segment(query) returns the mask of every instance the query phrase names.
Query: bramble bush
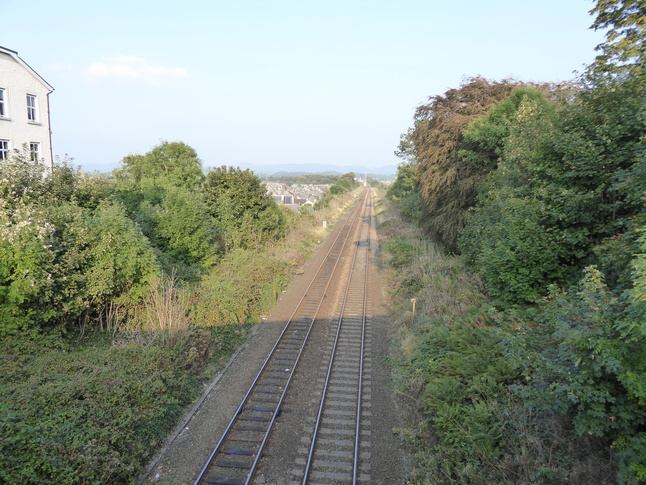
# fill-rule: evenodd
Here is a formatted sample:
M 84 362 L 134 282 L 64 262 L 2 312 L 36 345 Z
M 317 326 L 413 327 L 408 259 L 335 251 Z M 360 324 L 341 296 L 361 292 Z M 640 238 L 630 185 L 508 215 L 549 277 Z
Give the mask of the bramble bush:
M 70 329 L 98 315 L 113 300 L 123 304 L 134 301 L 142 296 L 152 276 L 159 270 L 152 249 L 136 224 L 127 217 L 122 207 L 100 198 L 109 192 L 103 183 L 95 184 L 65 163 L 54 167 L 53 174 L 47 175 L 43 165 L 25 161 L 24 157 L 15 157 L 0 166 L 0 191 L 5 196 L 0 202 L 0 306 L 4 317 L 0 323 L 0 333 L 5 334 L 20 331 L 36 331 L 48 328 Z
M 142 297 L 147 290 L 150 282 L 159 269 L 151 246 L 137 225 L 127 217 L 122 206 L 103 202 L 94 212 L 70 203 L 66 203 L 50 209 L 50 218 L 56 230 L 51 249 L 54 254 L 52 276 L 56 292 L 49 301 L 56 310 L 59 325 L 72 324 L 97 315 L 112 301 L 119 304 L 130 304 Z
M 4 483 L 55 483 L 72 485 L 82 483 L 126 483 L 142 471 L 141 465 L 160 444 L 186 404 L 195 397 L 198 387 L 195 380 L 182 371 L 170 351 L 154 347 L 128 346 L 107 348 L 103 345 L 74 350 L 65 343 L 63 351 L 49 348 L 40 341 L 32 341 L 18 351 L 8 343 L 1 346 L 0 359 L 3 371 L 0 377 L 0 414 L 4 417 L 0 431 L 0 481 Z
M 44 197 L 47 193 L 46 167 L 39 163 L 31 162 L 28 154 L 22 153 L 18 153 L 0 163 L 0 200 L 4 200 L 9 207 L 13 207 L 15 203 L 25 205 Z

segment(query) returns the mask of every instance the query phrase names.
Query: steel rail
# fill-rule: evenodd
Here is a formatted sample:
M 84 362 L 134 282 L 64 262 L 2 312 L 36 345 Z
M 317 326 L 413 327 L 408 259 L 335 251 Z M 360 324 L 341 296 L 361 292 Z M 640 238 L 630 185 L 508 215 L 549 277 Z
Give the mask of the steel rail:
M 363 375 L 364 351 L 368 294 L 369 266 L 371 250 L 371 243 L 370 232 L 372 221 L 372 214 L 368 215 L 368 233 L 367 242 L 368 248 L 365 255 L 364 292 L 362 319 L 362 329 L 360 354 L 359 375 L 357 402 L 356 424 L 355 431 L 354 459 L 353 466 L 353 485 L 356 485 L 357 481 L 358 464 L 360 452 L 360 431 L 361 413 L 362 397 Z M 372 192 L 369 192 L 370 207 L 372 207 Z
M 337 233 L 322 261 L 300 300 L 259 371 L 216 445 L 193 485 L 199 485 L 213 463 L 221 448 L 248 402 L 250 397 L 282 342 L 286 334 L 292 325 L 295 316 L 301 308 L 312 286 L 317 282 L 333 251 L 338 248 L 338 242 L 347 226 L 348 231 L 342 242 L 339 254 L 329 275 L 328 279 L 313 317 L 293 365 L 291 371 L 280 398 L 277 404 L 253 463 L 247 475 L 244 483 L 248 484 L 253 476 L 263 449 L 275 421 L 280 411 L 285 395 L 312 329 L 313 323 L 325 297 L 330 283 L 338 265 L 343 249 L 346 245 L 351 233 L 352 225 L 365 201 L 365 194 L 360 204 L 355 204 L 353 209 L 345 219 L 343 225 Z M 236 483 L 233 479 L 230 483 Z M 227 483 L 225 479 L 222 483 Z
M 317 439 L 323 417 L 326 398 L 333 370 L 333 366 L 337 352 L 345 311 L 351 286 L 352 279 L 355 274 L 357 256 L 359 252 L 361 231 L 359 230 L 359 239 L 356 244 L 345 289 L 333 345 L 329 361 L 315 425 L 303 476 L 302 485 L 306 485 L 313 462 Z M 363 281 L 362 323 L 361 334 L 359 367 L 358 372 L 357 409 L 355 416 L 355 439 L 353 457 L 353 473 L 352 484 L 356 485 L 359 453 L 359 439 L 360 427 L 363 362 L 367 305 L 368 270 L 370 239 L 369 233 L 371 220 L 369 215 L 368 224 L 368 250 L 366 251 Z

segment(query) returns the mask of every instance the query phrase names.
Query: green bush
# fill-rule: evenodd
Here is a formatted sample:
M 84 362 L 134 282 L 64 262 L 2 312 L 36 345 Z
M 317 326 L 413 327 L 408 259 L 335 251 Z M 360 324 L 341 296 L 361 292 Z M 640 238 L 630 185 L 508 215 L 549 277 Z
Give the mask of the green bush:
M 355 180 L 355 173 L 349 172 L 339 177 L 335 183 L 330 186 L 329 190 L 330 194 L 334 195 L 338 195 L 349 192 L 358 186 Z
M 410 266 L 414 258 L 418 253 L 418 248 L 411 243 L 407 241 L 396 239 L 392 239 L 385 242 L 382 249 L 389 255 L 389 264 L 396 268 L 400 268 L 404 266 Z
M 602 275 L 593 266 L 586 270 L 578 287 L 569 292 L 555 292 L 542 305 L 540 312 L 528 315 L 529 324 L 525 330 L 508 341 L 509 354 L 524 377 L 524 384 L 515 387 L 528 402 L 540 409 L 553 411 L 570 416 L 576 433 L 601 437 L 619 451 L 615 456 L 619 483 L 634 483 L 645 478 L 646 457 L 643 453 L 646 416 L 646 355 L 643 351 L 646 336 L 643 330 L 643 320 L 636 309 L 632 309 L 613 295 L 605 286 Z
M 267 254 L 248 250 L 237 249 L 224 256 L 219 264 L 203 277 L 201 285 L 197 289 L 193 309 L 191 313 L 195 325 L 208 327 L 226 324 L 241 324 L 248 321 L 259 322 L 261 314 L 271 309 L 275 302 L 277 296 L 285 286 L 289 275 L 289 267 L 287 263 L 276 259 Z
M 511 367 L 503 357 L 496 333 L 488 329 L 460 323 L 451 325 L 436 323 L 426 327 L 427 334 L 409 361 L 409 374 L 422 376 L 424 383 L 421 404 L 425 419 L 432 423 L 432 428 L 440 443 L 435 449 L 444 458 L 443 475 L 460 477 L 463 483 L 481 483 L 484 479 L 482 470 L 501 459 L 507 445 L 503 438 L 504 420 L 500 419 L 499 409 L 507 399 L 507 386 L 516 379 L 518 372 Z
M 546 321 L 551 321 L 541 306 L 534 305 L 528 309 L 495 309 L 481 293 L 477 275 L 467 273 L 459 260 L 426 243 L 399 220 L 387 224 L 393 240 L 382 245 L 387 254 L 404 256 L 389 259 L 393 270 L 394 320 L 400 324 L 397 333 L 400 339 L 401 354 L 397 372 L 400 393 L 413 398 L 419 415 L 408 435 L 414 448 L 418 465 L 415 480 L 439 484 L 532 483 L 550 485 L 556 483 L 606 483 L 612 472 L 608 437 L 577 433 L 573 424 L 574 415 L 567 406 L 543 406 L 529 398 L 528 392 L 518 392 L 529 382 L 539 383 L 541 373 L 529 367 L 543 359 L 549 362 L 572 358 L 564 344 L 562 350 L 554 350 L 557 335 Z M 643 441 L 626 438 L 615 443 L 615 463 L 639 467 L 638 453 Z M 641 372 L 634 372 L 631 378 L 636 379 L 632 393 L 636 398 Z M 417 314 L 411 314 L 409 297 L 417 298 Z M 548 391 L 546 387 L 536 388 L 537 395 L 543 395 Z M 545 353 L 540 359 L 532 352 Z M 382 235 L 386 224 L 379 224 Z M 566 397 L 563 393 L 559 399 L 566 403 Z M 571 368 L 564 366 L 565 372 L 572 373 Z
M 417 178 L 417 165 L 412 163 L 408 164 L 404 163 L 399 165 L 397 171 L 397 177 L 394 183 L 390 185 L 387 192 L 387 196 L 391 201 L 395 202 L 403 215 L 412 221 L 419 221 L 423 213 L 423 202 L 420 191 L 419 182 Z
M 171 258 L 189 264 L 194 264 L 207 268 L 216 263 L 220 252 L 218 236 L 214 221 L 209 217 L 204 203 L 199 195 L 184 189 L 178 189 L 170 188 L 163 198 L 157 218 L 155 231 L 164 242 L 165 249 Z
M 485 205 L 478 207 L 472 220 L 465 230 L 460 242 L 464 257 L 476 267 L 484 277 L 491 295 L 510 303 L 531 302 L 544 295 L 549 284 L 563 280 L 564 270 L 561 266 L 563 251 L 556 237 L 544 223 L 546 217 L 547 207 L 539 201 L 528 198 L 510 198 L 505 200 L 491 199 Z
M 159 271 L 152 248 L 136 224 L 127 217 L 120 206 L 107 203 L 102 204 L 93 212 L 69 202 L 46 209 L 25 207 L 11 211 L 0 210 L 2 229 L 0 233 L 0 307 L 7 316 L 0 325 L 0 332 L 8 332 L 29 327 L 36 329 L 54 326 L 70 326 L 98 313 L 110 302 L 131 303 L 143 295 L 152 277 Z
M 40 163 L 30 161 L 29 154 L 21 153 L 23 154 L 16 154 L 7 160 L 3 160 L 0 164 L 0 199 L 6 202 L 6 207 L 12 207 L 16 204 L 20 204 L 27 205 L 37 200 L 46 196 L 48 192 L 47 188 L 48 182 L 46 175 L 46 169 L 44 165 Z
M 202 169 L 202 163 L 194 149 L 182 142 L 171 142 L 163 141 L 144 155 L 129 155 L 123 158 L 120 168 L 114 171 L 115 178 L 125 186 L 135 186 L 139 192 L 151 187 L 181 187 L 189 189 L 197 189 L 204 180 L 204 175 Z
M 252 171 L 237 168 L 222 166 L 208 172 L 203 190 L 207 213 L 214 218 L 216 226 L 220 231 L 225 242 L 226 250 L 238 248 L 259 248 L 268 242 L 278 240 L 284 237 L 286 232 L 287 220 L 284 214 L 273 200 L 267 195 L 265 187 L 257 176 Z
M 57 314 L 56 308 L 50 306 L 55 290 L 55 283 L 51 276 L 55 272 L 53 242 L 54 227 L 39 210 L 23 206 L 10 209 L 6 200 L 0 200 L 0 316 L 0 336 L 17 331 L 37 328 L 50 322 Z
M 72 204 L 65 204 L 52 210 L 52 219 L 57 229 L 55 247 L 58 273 L 55 279 L 59 292 L 60 303 L 71 318 L 93 306 L 100 308 L 113 299 L 121 303 L 133 302 L 144 294 L 150 281 L 159 271 L 150 243 L 135 223 L 127 217 L 122 206 L 104 202 L 94 211 L 88 211 Z

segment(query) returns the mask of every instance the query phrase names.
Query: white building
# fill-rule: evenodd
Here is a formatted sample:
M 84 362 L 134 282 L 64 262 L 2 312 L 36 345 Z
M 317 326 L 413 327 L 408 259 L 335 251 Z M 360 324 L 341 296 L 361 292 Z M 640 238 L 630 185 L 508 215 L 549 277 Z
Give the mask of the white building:
M 49 103 L 49 94 L 54 90 L 47 82 L 19 57 L 17 52 L 0 46 L 0 162 L 7 159 L 14 150 L 22 151 L 24 147 L 33 161 L 41 161 L 49 166 L 53 164 L 51 137 Z

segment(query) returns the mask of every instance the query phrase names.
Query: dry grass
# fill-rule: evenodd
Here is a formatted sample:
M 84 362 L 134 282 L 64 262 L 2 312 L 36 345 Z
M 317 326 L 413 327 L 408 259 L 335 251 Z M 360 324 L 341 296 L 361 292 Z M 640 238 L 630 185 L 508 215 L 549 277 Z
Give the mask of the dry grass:
M 160 345 L 170 347 L 175 346 L 177 342 L 185 338 L 190 326 L 190 320 L 188 313 L 190 306 L 188 292 L 179 287 L 175 273 L 169 276 L 162 274 L 153 284 L 150 292 L 143 302 L 137 306 L 130 309 L 128 316 L 121 321 L 115 340 L 116 345 L 131 343 L 146 345 Z
M 412 244 L 417 248 L 414 262 L 406 267 L 400 269 L 392 275 L 391 286 L 400 289 L 399 294 L 404 297 L 399 303 L 405 311 L 410 309 L 409 296 L 417 299 L 417 316 L 450 320 L 464 316 L 469 308 L 483 304 L 486 300 L 483 284 L 479 277 L 466 271 L 463 265 L 457 257 L 447 254 L 437 245 L 429 240 L 417 226 L 404 222 L 398 209 L 382 201 L 377 215 L 379 234 L 382 239 L 400 239 Z M 401 322 L 409 326 L 410 322 L 405 319 Z M 397 307 L 397 302 L 392 303 Z
M 124 321 L 126 321 L 128 313 L 128 309 L 124 306 L 111 301 L 102 314 L 100 314 L 99 319 L 100 330 L 109 332 L 113 339 L 120 329 Z
M 187 292 L 179 288 L 174 273 L 167 277 L 162 275 L 158 280 L 153 291 L 149 294 L 148 298 L 142 308 L 141 320 L 143 325 L 143 330 L 155 333 L 161 336 L 163 343 L 168 344 L 178 334 L 187 330 L 190 324 L 188 313 L 190 307 Z

